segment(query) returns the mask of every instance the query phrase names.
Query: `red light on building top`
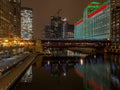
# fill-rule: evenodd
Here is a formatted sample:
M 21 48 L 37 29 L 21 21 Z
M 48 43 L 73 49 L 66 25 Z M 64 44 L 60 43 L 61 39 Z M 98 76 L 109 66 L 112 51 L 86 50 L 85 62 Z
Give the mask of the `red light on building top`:
M 83 21 L 84 20 L 80 20 L 80 21 L 74 24 L 74 26 L 76 26 L 82 23 Z
M 90 18 L 96 14 L 102 11 L 106 8 L 107 8 L 108 5 L 105 5 L 95 11 L 88 15 L 88 18 Z

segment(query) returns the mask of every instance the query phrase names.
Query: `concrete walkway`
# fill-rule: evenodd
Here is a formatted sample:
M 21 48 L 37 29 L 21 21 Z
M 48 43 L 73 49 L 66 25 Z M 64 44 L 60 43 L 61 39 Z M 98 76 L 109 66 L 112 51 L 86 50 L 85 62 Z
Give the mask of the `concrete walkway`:
M 4 77 L 0 79 L 0 90 L 7 90 L 19 77 L 22 73 L 22 71 L 23 73 L 25 69 L 30 65 L 37 55 L 35 54 L 31 54 L 29 58 L 28 58 L 22 63 L 18 65 L 13 68 L 11 69 L 13 70 L 10 70 L 9 74 L 5 75 Z

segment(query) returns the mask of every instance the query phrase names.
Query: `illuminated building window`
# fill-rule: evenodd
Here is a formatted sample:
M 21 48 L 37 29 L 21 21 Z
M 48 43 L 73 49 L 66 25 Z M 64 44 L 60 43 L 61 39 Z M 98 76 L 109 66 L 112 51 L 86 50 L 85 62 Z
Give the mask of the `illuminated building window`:
M 21 13 L 21 38 L 25 40 L 32 40 L 33 39 L 33 35 L 32 24 L 32 19 L 33 21 L 32 17 L 33 19 L 32 13 L 32 9 L 30 8 L 24 8 L 26 7 L 22 8 Z

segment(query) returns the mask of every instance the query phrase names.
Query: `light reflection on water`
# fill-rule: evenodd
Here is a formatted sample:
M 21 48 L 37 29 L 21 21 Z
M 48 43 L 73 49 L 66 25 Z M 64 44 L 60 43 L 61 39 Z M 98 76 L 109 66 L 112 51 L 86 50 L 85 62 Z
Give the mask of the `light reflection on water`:
M 27 83 L 26 80 L 23 80 L 22 81 L 25 81 L 26 82 L 24 82 L 19 81 L 9 90 L 84 90 L 83 85 L 82 79 L 80 78 L 79 77 L 74 71 L 74 65 L 75 65 L 80 62 L 78 61 L 80 60 L 79 57 L 65 58 L 65 59 L 62 57 L 43 57 L 39 56 L 33 64 L 32 67 L 32 77 L 31 82 L 28 82 Z M 23 78 L 25 79 L 25 77 Z
M 67 72 L 69 68 L 75 68 L 73 67 L 77 64 L 79 64 L 79 58 L 74 58 L 76 57 L 72 58 L 74 57 L 70 58 L 70 57 L 65 59 L 61 57 L 60 56 L 58 60 L 58 56 L 57 58 L 55 57 L 44 57 L 42 62 L 42 66 L 43 66 L 45 70 L 49 70 L 51 72 L 51 76 L 67 76 Z
M 99 90 L 120 90 L 120 55 L 110 54 L 106 55 L 107 56 L 103 55 L 96 55 L 88 56 L 85 58 L 83 63 L 84 63 L 83 65 L 79 65 L 79 64 L 75 66 L 76 70 L 76 71 L 79 75 L 79 76 L 83 78 L 84 83 L 86 87 L 86 89 L 90 88 L 97 90 L 99 87 Z
M 40 71 L 39 72 L 40 68 L 42 72 L 44 72 L 44 74 L 42 73 L 40 73 L 44 75 L 41 75 L 44 79 L 44 77 L 46 73 L 48 78 L 49 76 L 53 79 L 51 79 L 54 83 L 54 77 L 57 78 L 61 78 L 61 80 L 70 76 L 70 72 L 68 72 L 72 69 L 76 69 L 80 70 L 83 74 L 84 75 L 83 80 L 83 83 L 81 80 L 81 82 L 78 83 L 78 82 L 80 78 L 79 76 L 77 79 L 73 78 L 74 80 L 74 82 L 76 82 L 78 86 L 75 87 L 79 87 L 79 84 L 80 83 L 82 82 L 84 85 L 80 84 L 83 86 L 80 87 L 85 87 L 86 90 L 94 90 L 96 87 L 93 85 L 87 85 L 92 82 L 91 81 L 91 80 L 95 81 L 98 85 L 97 88 L 100 88 L 104 90 L 120 90 L 120 55 L 113 55 L 115 54 L 105 55 L 107 56 L 98 54 L 99 55 L 94 55 L 88 56 L 84 58 L 78 57 L 67 58 L 63 57 L 42 57 L 40 56 L 33 65 L 34 68 L 32 68 L 32 76 L 31 83 L 35 83 L 39 81 L 36 80 L 36 82 L 33 80 L 38 76 L 33 74 L 36 73 L 38 74 Z M 24 87 L 22 89 L 23 90 L 35 90 L 28 88 L 32 86 L 32 84 L 28 87 L 27 88 L 29 89 L 23 89 Z M 85 90 L 82 88 L 83 89 L 78 88 L 80 89 L 74 89 L 74 90 Z M 58 90 L 65 90 L 63 89 L 61 89 L 58 85 L 59 89 L 55 89 Z M 13 90 L 21 90 L 21 89 L 10 89 Z M 44 89 L 42 90 L 46 90 L 48 89 Z M 73 89 L 70 89 L 68 90 L 73 90 Z M 43 87 L 45 87 L 44 85 Z M 53 90 L 55 90 L 54 88 Z M 66 89 L 67 90 L 69 89 Z

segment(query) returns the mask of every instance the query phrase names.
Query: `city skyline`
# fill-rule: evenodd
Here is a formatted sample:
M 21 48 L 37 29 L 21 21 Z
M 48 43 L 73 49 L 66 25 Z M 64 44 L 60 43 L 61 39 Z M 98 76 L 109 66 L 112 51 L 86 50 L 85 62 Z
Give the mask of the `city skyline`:
M 34 2 L 30 0 L 25 0 L 21 3 L 22 0 L 0 0 L 0 90 L 50 90 L 111 90 L 120 90 L 120 0 L 64 0 L 49 0 L 51 1 L 45 0 L 34 0 Z
M 78 18 L 82 17 L 84 8 L 85 8 L 89 1 L 90 0 L 75 0 L 77 1 L 69 0 L 63 0 L 55 1 L 57 0 L 47 1 L 49 0 L 45 1 L 41 1 L 35 0 L 34 2 L 31 0 L 32 1 L 27 0 L 23 0 L 25 1 L 22 1 L 22 6 L 33 8 L 33 29 L 35 33 L 34 34 L 35 38 L 40 38 L 41 36 L 42 30 L 44 29 L 44 25 L 47 23 L 50 23 L 51 16 L 57 15 L 58 10 L 61 9 L 62 9 L 60 13 L 60 16 L 64 18 L 65 16 L 70 24 L 74 24 L 75 22 L 75 20 L 80 19 Z

